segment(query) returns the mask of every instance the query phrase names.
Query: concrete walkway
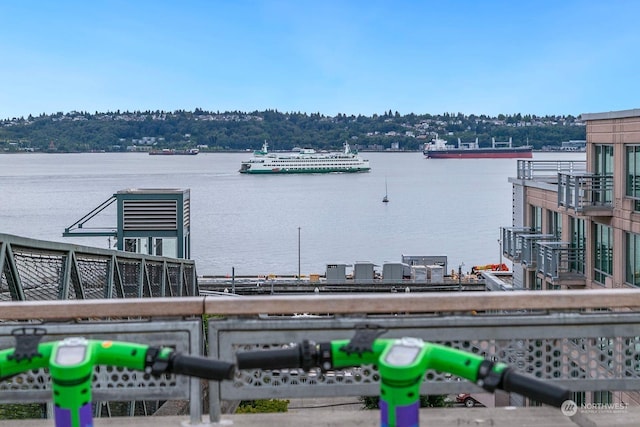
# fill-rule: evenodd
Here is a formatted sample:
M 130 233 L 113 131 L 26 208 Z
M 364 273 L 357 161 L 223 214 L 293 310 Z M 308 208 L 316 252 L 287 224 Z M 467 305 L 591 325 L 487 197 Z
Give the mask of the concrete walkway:
M 450 426 L 461 427 L 471 426 L 478 427 L 592 427 L 640 427 L 640 408 L 636 407 L 615 411 L 595 410 L 586 412 L 582 410 L 577 416 L 582 419 L 582 423 L 576 423 L 556 409 L 547 407 L 537 408 L 429 408 L 421 410 L 420 418 L 422 426 L 446 427 Z M 274 426 L 288 427 L 335 426 L 379 426 L 379 419 L 377 411 L 353 410 L 337 410 L 333 408 L 303 409 L 286 413 L 261 414 L 224 415 L 220 423 L 211 424 L 206 417 L 198 427 L 233 426 L 239 427 Z M 196 426 L 189 424 L 188 417 L 175 417 L 155 417 L 96 419 L 95 426 L 124 427 L 171 427 Z M 0 427 L 30 427 L 53 426 L 53 421 L 33 420 L 25 421 L 0 421 Z

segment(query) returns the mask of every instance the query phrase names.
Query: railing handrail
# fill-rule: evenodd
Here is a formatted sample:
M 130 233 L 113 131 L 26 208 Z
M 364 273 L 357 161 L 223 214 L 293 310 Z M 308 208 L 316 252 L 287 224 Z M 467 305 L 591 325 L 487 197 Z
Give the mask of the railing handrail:
M 607 183 L 611 182 L 612 184 L 615 176 L 608 174 L 584 173 L 558 172 L 558 175 L 563 176 L 561 177 L 577 178 L 582 181 L 602 181 Z
M 559 207 L 573 208 L 577 212 L 581 212 L 591 208 L 603 209 L 612 209 L 614 182 L 613 175 L 607 174 L 578 174 L 558 173 L 558 184 L 557 191 Z
M 531 180 L 546 178 L 554 178 L 559 172 L 580 173 L 586 172 L 586 161 L 582 160 L 518 160 L 517 169 L 517 178 Z
M 0 233 L 0 243 L 7 243 L 14 247 L 18 247 L 41 250 L 58 253 L 64 253 L 70 251 L 80 254 L 92 255 L 106 258 L 115 257 L 137 261 L 141 260 L 161 262 L 165 262 L 195 266 L 195 260 L 183 258 L 177 258 L 131 252 L 80 245 L 68 243 L 41 240 L 19 236 L 8 234 Z
M 112 300 L 89 300 L 0 302 L 0 319 L 5 321 L 42 319 L 46 320 L 78 318 L 137 317 L 173 317 L 198 316 L 210 314 L 235 316 L 242 315 L 313 313 L 354 314 L 471 312 L 489 310 L 572 310 L 607 307 L 612 309 L 631 308 L 640 309 L 640 289 L 622 289 L 600 290 L 588 290 L 524 291 L 502 292 L 448 292 L 424 294 L 408 293 L 384 294 L 312 295 L 275 295 L 255 297 L 224 297 L 132 298 Z
M 195 261 L 190 259 L 177 258 L 54 242 L 38 240 L 0 233 L 0 300 L 31 300 L 120 298 L 150 296 L 157 297 L 184 295 L 198 295 L 198 287 Z

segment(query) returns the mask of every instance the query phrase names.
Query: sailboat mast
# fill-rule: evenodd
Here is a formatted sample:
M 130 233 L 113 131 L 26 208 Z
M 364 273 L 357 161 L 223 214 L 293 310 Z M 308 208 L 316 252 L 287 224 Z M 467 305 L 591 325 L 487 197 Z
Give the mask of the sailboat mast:
M 385 203 L 387 203 L 389 201 L 388 196 L 387 184 L 387 180 L 385 176 L 385 196 L 384 196 L 382 201 Z

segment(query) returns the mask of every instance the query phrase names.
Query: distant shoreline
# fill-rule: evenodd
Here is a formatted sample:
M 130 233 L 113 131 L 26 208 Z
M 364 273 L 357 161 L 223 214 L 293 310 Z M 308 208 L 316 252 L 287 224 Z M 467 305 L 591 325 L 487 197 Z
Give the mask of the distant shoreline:
M 84 154 L 88 153 L 99 154 L 105 154 L 109 153 L 120 154 L 148 154 L 148 151 L 70 151 L 2 151 L 0 154 Z M 214 151 L 200 150 L 200 154 L 220 154 L 237 153 L 252 154 L 253 150 L 248 151 L 246 150 L 223 150 L 225 151 L 218 150 Z M 422 153 L 422 150 L 357 150 L 361 153 L 365 152 L 388 153 Z M 289 153 L 292 151 L 286 151 L 274 150 L 273 153 Z M 340 151 L 336 149 L 335 151 Z
M 5 154 L 9 155 L 18 154 L 22 154 L 26 155 L 31 154 L 85 154 L 89 153 L 96 154 L 105 154 L 109 153 L 116 154 L 148 154 L 148 151 L 0 151 L 0 155 Z M 390 154 L 407 153 L 422 153 L 422 150 L 373 150 L 367 149 L 365 150 L 358 150 L 359 153 L 386 153 Z M 240 150 L 218 150 L 212 151 L 200 150 L 200 154 L 220 154 L 239 153 L 250 154 L 254 151 Z M 533 153 L 571 153 L 586 152 L 584 151 L 550 150 L 539 150 L 533 149 Z M 292 151 L 282 151 L 278 150 L 273 153 L 288 153 Z

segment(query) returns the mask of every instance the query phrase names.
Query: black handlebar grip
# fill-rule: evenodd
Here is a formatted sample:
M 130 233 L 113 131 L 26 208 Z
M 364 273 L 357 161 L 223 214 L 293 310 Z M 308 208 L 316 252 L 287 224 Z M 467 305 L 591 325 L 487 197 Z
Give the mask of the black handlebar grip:
M 571 391 L 561 386 L 547 382 L 535 377 L 517 372 L 507 368 L 503 375 L 502 382 L 502 387 L 505 391 L 517 393 L 539 402 L 560 408 L 563 402 L 570 399 Z
M 244 352 L 236 354 L 238 369 L 263 369 L 268 370 L 290 368 L 302 368 L 302 360 L 300 347 L 294 347 L 292 348 Z
M 212 380 L 218 380 L 233 379 L 235 372 L 235 365 L 231 363 L 202 357 L 191 356 L 182 354 L 176 354 L 171 361 L 171 367 L 170 371 L 174 373 Z

